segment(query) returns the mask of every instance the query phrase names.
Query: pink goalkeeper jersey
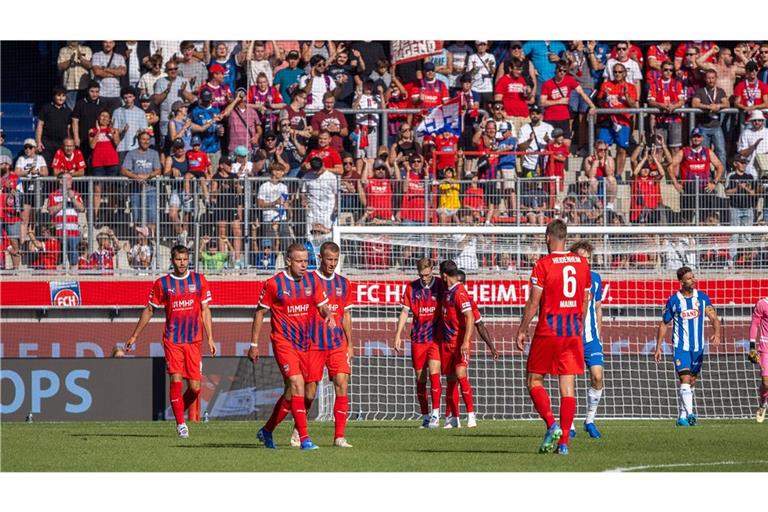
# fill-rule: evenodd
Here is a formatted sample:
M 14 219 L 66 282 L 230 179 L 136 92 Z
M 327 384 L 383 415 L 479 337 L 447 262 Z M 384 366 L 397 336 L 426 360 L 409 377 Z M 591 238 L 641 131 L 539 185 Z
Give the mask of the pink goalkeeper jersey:
M 753 311 L 750 332 L 750 341 L 753 342 L 760 341 L 768 343 L 768 297 L 758 300 Z M 758 325 L 760 328 L 761 340 L 757 340 Z

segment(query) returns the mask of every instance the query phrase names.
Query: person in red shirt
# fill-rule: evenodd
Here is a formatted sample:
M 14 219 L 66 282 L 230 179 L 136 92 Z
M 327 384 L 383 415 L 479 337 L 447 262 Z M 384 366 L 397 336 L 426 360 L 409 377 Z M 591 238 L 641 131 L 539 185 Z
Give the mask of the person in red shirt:
M 648 106 L 660 109 L 661 113 L 655 116 L 656 123 L 655 133 L 663 138 L 666 144 L 674 154 L 678 152 L 682 145 L 682 115 L 672 113 L 677 109 L 685 106 L 686 96 L 682 83 L 673 76 L 674 71 L 672 62 L 665 62 L 661 68 L 662 76 L 658 79 L 651 81 L 649 85 Z
M 64 238 L 67 255 L 70 266 L 74 268 L 78 261 L 78 246 L 81 236 L 78 220 L 78 212 L 85 212 L 85 206 L 80 196 L 72 187 L 72 178 L 67 172 L 59 175 L 56 189 L 48 197 L 48 211 L 52 218 L 57 238 Z
M 406 172 L 403 195 L 400 209 L 396 214 L 396 221 L 401 222 L 405 225 L 412 225 L 423 224 L 427 218 L 431 218 L 431 207 L 429 212 L 425 212 L 426 204 L 426 181 L 427 171 L 424 158 L 421 154 L 412 154 L 406 162 Z
M 435 155 L 435 163 L 438 178 L 441 174 L 441 171 L 447 167 L 455 168 L 458 149 L 458 144 L 459 140 L 457 136 L 452 134 L 448 129 L 446 129 L 433 139 Z M 449 153 L 447 154 L 438 154 L 440 153 Z
M 392 180 L 387 174 L 388 170 L 386 162 L 382 158 L 377 158 L 373 164 L 373 176 L 369 176 L 369 171 L 367 167 L 364 171 L 360 181 L 365 192 L 366 212 L 360 223 L 367 221 L 372 224 L 391 223 L 393 219 L 393 193 Z
M 180 438 L 189 438 L 189 431 L 184 419 L 184 412 L 189 409 L 192 417 L 191 405 L 197 401 L 200 391 L 200 384 L 202 369 L 202 349 L 203 329 L 206 333 L 208 349 L 215 357 L 216 351 L 212 328 L 212 317 L 209 305 L 212 299 L 207 280 L 201 273 L 189 271 L 189 250 L 184 246 L 177 245 L 172 248 L 171 255 L 172 272 L 156 280 L 149 295 L 148 301 L 132 334 L 126 342 L 125 349 L 131 351 L 143 330 L 150 321 L 156 308 L 164 308 L 166 320 L 162 338 L 163 342 L 167 371 L 170 376 L 170 401 L 177 426 L 177 433 Z M 187 380 L 187 389 L 182 396 L 183 380 Z
M 567 225 L 558 219 L 551 222 L 547 227 L 545 236 L 549 254 L 538 260 L 531 274 L 531 288 L 516 337 L 517 348 L 523 352 L 528 335 L 528 328 L 538 310 L 538 320 L 527 360 L 527 386 L 535 408 L 547 425 L 547 431 L 539 449 L 540 453 L 552 452 L 557 445 L 557 454 L 568 455 L 569 435 L 563 436 L 561 425 L 567 429 L 572 423 L 576 412 L 575 377 L 584 373 L 583 323 L 590 297 L 591 279 L 589 262 L 581 256 L 566 251 Z M 558 375 L 560 388 L 560 424 L 556 421 L 551 409 L 550 398 L 544 386 L 544 375 Z
M 535 99 L 532 86 L 523 75 L 523 63 L 520 59 L 512 58 L 508 67 L 508 73 L 500 77 L 495 86 L 494 92 L 496 101 L 503 101 L 505 112 L 510 117 L 515 130 L 515 135 L 519 134 L 520 127 L 529 121 L 529 105 L 534 103 Z
M 647 151 L 633 170 L 633 179 L 631 189 L 630 222 L 635 223 L 643 223 L 658 224 L 660 220 L 660 212 L 658 208 L 662 203 L 660 183 L 664 175 L 658 170 L 663 168 L 657 157 L 655 152 Z
M 307 275 L 308 253 L 304 245 L 295 242 L 286 249 L 286 269 L 274 275 L 263 284 L 251 331 L 251 344 L 247 357 L 255 363 L 259 356 L 258 343 L 264 317 L 267 311 L 271 311 L 271 328 L 270 339 L 275 356 L 275 360 L 285 381 L 285 391 L 278 400 L 268 421 L 257 433 L 258 439 L 268 448 L 277 448 L 271 436 L 275 428 L 290 412 L 293 416 L 300 439 L 300 445 L 303 450 L 314 450 L 319 448 L 310 439 L 307 429 L 307 408 L 305 402 L 305 377 L 307 357 L 310 341 L 310 322 L 314 314 L 311 308 L 317 308 L 321 316 L 328 321 L 328 326 L 332 329 L 336 327 L 334 318 L 327 306 L 329 300 L 323 288 L 314 279 Z
M 187 166 L 187 172 L 184 173 L 183 178 L 184 182 L 183 187 L 184 192 L 183 199 L 184 211 L 193 211 L 193 206 L 194 196 L 192 193 L 192 179 L 199 180 L 205 204 L 209 204 L 210 182 L 212 176 L 211 161 L 208 154 L 201 149 L 202 145 L 200 136 L 195 135 L 191 137 L 191 143 L 192 149 L 186 152 Z
M 221 64 L 215 63 L 209 67 L 209 81 L 201 85 L 198 92 L 198 97 L 206 90 L 211 93 L 211 104 L 223 111 L 233 99 L 233 95 L 229 86 L 225 82 L 226 69 Z
M 642 51 L 638 46 L 631 43 L 631 41 L 621 41 L 628 45 L 627 57 L 635 61 L 641 69 L 644 65 L 645 61 L 643 56 Z M 611 52 L 610 57 L 612 59 L 616 59 L 618 56 L 617 49 L 615 45 Z
M 467 224 L 481 225 L 483 221 L 483 216 L 486 208 L 483 189 L 480 187 L 477 175 L 473 175 L 470 184 L 463 194 L 462 205 L 467 211 L 467 213 L 462 220 Z
M 421 428 L 435 428 L 439 427 L 440 403 L 442 388 L 440 377 L 441 366 L 439 347 L 436 336 L 436 317 L 440 297 L 443 291 L 443 281 L 433 275 L 433 264 L 431 259 L 423 257 L 416 262 L 416 269 L 420 278 L 409 283 L 406 287 L 401 300 L 401 310 L 394 338 L 394 349 L 398 354 L 403 352 L 402 333 L 410 311 L 413 316 L 411 334 L 410 332 L 412 365 L 415 372 L 417 396 L 422 417 Z M 432 409 L 430 414 L 427 390 L 427 375 L 430 378 Z
M 545 81 L 542 85 L 540 104 L 544 109 L 543 120 L 555 128 L 559 128 L 563 131 L 566 146 L 570 146 L 572 135 L 570 123 L 571 115 L 569 108 L 571 94 L 575 91 L 589 107 L 589 113 L 593 115 L 595 111 L 595 105 L 574 77 L 568 73 L 568 66 L 565 62 L 557 65 L 555 75 L 552 79 Z
M 256 83 L 249 88 L 247 95 L 247 102 L 249 107 L 255 109 L 259 114 L 259 120 L 263 126 L 275 126 L 280 110 L 284 109 L 286 105 L 281 94 L 277 88 L 269 85 L 269 80 L 266 74 L 262 72 L 257 75 Z
M 674 54 L 674 67 L 676 71 L 682 68 L 689 49 L 695 48 L 697 54 L 705 53 L 716 44 L 711 41 L 690 41 L 679 44 Z M 716 55 L 712 54 L 708 60 L 708 62 L 713 63 L 716 61 Z
M 341 176 L 343 173 L 343 166 L 341 157 L 339 152 L 331 146 L 332 135 L 328 129 L 321 129 L 318 135 L 318 147 L 309 151 L 304 160 L 302 167 L 305 171 L 310 170 L 310 161 L 315 157 L 320 158 L 323 162 L 323 167 L 334 174 Z
M 5 155 L 0 155 L 0 241 L 5 241 L 0 247 L 0 257 L 4 257 L 5 248 L 10 244 L 10 254 L 14 269 L 18 269 L 21 262 L 20 246 L 22 221 L 20 216 L 22 205 L 20 200 L 21 194 L 18 189 L 19 181 L 19 176 L 11 172 L 11 158 Z
M 623 173 L 624 166 L 629 145 L 632 123 L 632 115 L 625 113 L 618 113 L 614 114 L 601 116 L 598 121 L 599 126 L 598 139 L 609 145 L 615 143 L 617 147 L 617 169 L 619 174 Z M 603 108 L 621 109 L 626 108 L 636 108 L 638 104 L 637 89 L 625 81 L 626 69 L 622 63 L 616 63 L 613 67 L 614 80 L 606 80 L 601 86 L 596 99 L 598 100 Z
M 670 177 L 673 185 L 677 191 L 681 193 L 680 202 L 681 214 L 686 221 L 691 222 L 695 214 L 698 218 L 702 218 L 701 213 L 717 208 L 716 186 L 722 176 L 724 167 L 712 149 L 703 145 L 703 131 L 699 126 L 690 131 L 690 146 L 685 147 L 674 156 L 670 164 Z M 712 166 L 716 171 L 713 179 L 711 172 Z M 696 211 L 697 205 L 701 211 Z
M 662 66 L 667 62 L 674 64 L 669 54 L 671 47 L 671 42 L 667 41 L 663 41 L 661 42 L 650 46 L 647 51 L 646 66 L 646 80 L 647 84 L 651 84 L 655 80 L 661 79 L 662 75 Z
M 119 140 L 119 130 L 111 126 L 111 115 L 108 109 L 103 109 L 98 113 L 96 125 L 88 131 L 89 145 L 91 150 L 90 165 L 90 175 L 96 177 L 104 177 L 115 178 L 120 176 L 120 166 L 119 156 L 116 148 Z M 102 180 L 97 180 L 94 184 L 94 195 L 93 199 L 94 209 L 94 220 L 98 222 L 100 214 L 102 187 Z M 115 181 L 108 181 L 105 185 L 108 190 L 113 193 Z
M 417 80 L 409 85 L 407 93 L 410 104 L 408 108 L 417 108 L 428 110 L 443 104 L 449 100 L 449 91 L 445 83 L 436 78 L 435 64 L 432 62 L 426 62 L 423 67 L 424 78 Z M 423 117 L 419 114 L 409 114 L 408 122 L 413 126 L 417 126 Z
M 748 118 L 750 113 L 754 110 L 762 110 L 768 108 L 768 85 L 757 79 L 758 65 L 753 61 L 749 61 L 745 67 L 745 78 L 734 87 L 735 106 L 745 114 L 745 118 Z
M 547 150 L 550 154 L 546 166 L 544 176 L 552 178 L 560 178 L 549 182 L 549 189 L 551 206 L 554 206 L 558 191 L 562 192 L 564 190 L 565 174 L 565 166 L 569 153 L 569 146 L 564 136 L 563 130 L 559 128 L 555 128 L 552 132 L 552 141 L 547 145 Z
M 344 115 L 335 109 L 336 98 L 333 92 L 326 92 L 323 97 L 323 109 L 315 114 L 312 118 L 311 123 L 312 133 L 314 137 L 319 137 L 322 131 L 328 131 L 331 136 L 330 147 L 340 153 L 344 150 L 343 145 L 343 138 L 349 135 L 348 124 Z
M 67 173 L 74 177 L 84 176 L 86 167 L 86 163 L 83 154 L 80 149 L 75 147 L 74 139 L 68 137 L 64 139 L 62 147 L 55 151 L 52 161 L 52 166 L 54 177 L 62 173 Z
M 51 236 L 51 229 L 44 225 L 40 227 L 40 239 L 36 238 L 34 226 L 31 226 L 28 232 L 30 251 L 34 253 L 35 257 L 29 267 L 36 270 L 55 270 L 58 266 L 58 261 L 61 254 L 61 242 L 56 238 Z

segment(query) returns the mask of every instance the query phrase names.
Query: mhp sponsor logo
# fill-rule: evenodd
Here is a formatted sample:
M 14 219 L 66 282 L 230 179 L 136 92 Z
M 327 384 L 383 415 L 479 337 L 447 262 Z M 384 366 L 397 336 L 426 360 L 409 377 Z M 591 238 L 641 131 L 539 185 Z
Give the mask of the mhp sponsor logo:
M 50 282 L 51 306 L 70 307 L 78 307 L 81 303 L 81 295 L 79 282 Z

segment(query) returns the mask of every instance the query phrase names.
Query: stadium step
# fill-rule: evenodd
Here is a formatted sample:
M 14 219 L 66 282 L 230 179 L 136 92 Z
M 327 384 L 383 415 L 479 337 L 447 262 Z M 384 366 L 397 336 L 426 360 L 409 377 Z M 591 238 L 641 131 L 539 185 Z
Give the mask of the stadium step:
M 22 152 L 24 140 L 28 138 L 34 138 L 36 118 L 33 114 L 34 105 L 31 103 L 2 103 L 0 106 L 0 127 L 4 131 L 6 139 L 6 146 L 15 156 Z
M 3 112 L 1 125 L 3 130 L 7 133 L 11 132 L 24 131 L 24 132 L 34 130 L 34 118 L 31 116 L 27 116 L 7 115 Z
M 2 103 L 0 106 L 0 112 L 2 112 L 3 124 L 7 117 L 32 117 L 34 114 L 34 103 Z

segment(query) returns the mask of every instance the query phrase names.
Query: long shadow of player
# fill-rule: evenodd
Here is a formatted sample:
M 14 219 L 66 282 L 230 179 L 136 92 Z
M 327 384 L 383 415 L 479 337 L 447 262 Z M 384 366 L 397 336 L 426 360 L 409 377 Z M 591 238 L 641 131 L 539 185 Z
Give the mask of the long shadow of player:
M 177 447 L 186 449 L 190 448 L 194 449 L 203 448 L 229 448 L 252 449 L 256 449 L 260 448 L 260 445 L 250 443 L 202 443 L 204 444 L 188 445 L 178 445 Z

